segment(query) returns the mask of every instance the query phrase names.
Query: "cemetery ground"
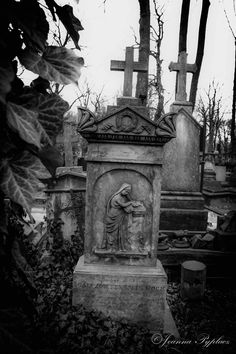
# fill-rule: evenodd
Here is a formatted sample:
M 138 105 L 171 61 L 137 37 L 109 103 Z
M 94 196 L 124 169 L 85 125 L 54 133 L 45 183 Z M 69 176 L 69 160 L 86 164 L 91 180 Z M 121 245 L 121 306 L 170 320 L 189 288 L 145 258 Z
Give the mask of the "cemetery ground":
M 28 239 L 24 237 L 20 226 L 13 223 L 13 231 L 18 233 L 18 239 L 25 250 L 23 254 L 25 258 L 18 259 L 28 271 L 20 274 L 19 268 L 11 264 L 11 276 L 2 283 L 1 292 L 2 301 L 0 325 L 0 353 L 136 353 L 234 353 L 236 348 L 235 332 L 236 324 L 236 288 L 234 283 L 223 284 L 218 283 L 212 284 L 208 282 L 203 299 L 192 301 L 183 301 L 180 296 L 180 276 L 173 276 L 168 285 L 167 300 L 176 323 L 180 336 L 177 340 L 167 335 L 160 337 L 159 333 L 151 333 L 146 329 L 131 325 L 126 321 L 116 322 L 95 312 L 88 312 L 82 307 L 72 307 L 72 274 L 78 258 L 83 252 L 83 241 L 81 237 L 72 238 L 72 244 L 64 240 L 60 232 L 60 221 L 51 223 L 50 236 L 52 247 L 52 256 L 41 262 L 39 252 Z

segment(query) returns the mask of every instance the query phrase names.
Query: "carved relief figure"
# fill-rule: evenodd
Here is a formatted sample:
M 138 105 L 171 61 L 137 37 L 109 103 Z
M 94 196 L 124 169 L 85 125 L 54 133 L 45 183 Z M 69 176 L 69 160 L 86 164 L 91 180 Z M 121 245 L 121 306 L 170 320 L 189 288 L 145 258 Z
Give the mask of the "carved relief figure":
M 125 251 L 125 239 L 127 231 L 127 226 L 126 219 L 128 215 L 134 211 L 138 207 L 142 206 L 142 203 L 138 201 L 132 201 L 130 196 L 131 188 L 130 184 L 125 183 L 109 198 L 106 209 L 105 226 L 105 233 L 102 244 L 102 248 L 109 250 L 115 251 L 116 250 L 121 251 Z

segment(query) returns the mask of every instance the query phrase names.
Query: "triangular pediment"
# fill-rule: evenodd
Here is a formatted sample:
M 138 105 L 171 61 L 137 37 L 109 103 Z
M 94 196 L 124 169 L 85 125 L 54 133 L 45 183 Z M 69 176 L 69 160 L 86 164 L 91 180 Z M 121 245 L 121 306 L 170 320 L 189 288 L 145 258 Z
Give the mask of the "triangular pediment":
M 97 133 L 102 133 L 123 134 L 134 135 L 155 136 L 156 134 L 157 125 L 154 122 L 143 115 L 136 110 L 129 106 L 126 106 L 119 109 L 115 110 L 102 118 L 96 122 L 97 128 Z
M 106 142 L 110 141 L 143 144 L 149 144 L 162 145 L 170 140 L 170 139 L 175 137 L 175 113 L 169 113 L 159 118 L 157 122 L 154 122 L 132 107 L 128 106 L 124 106 L 121 108 L 113 111 L 98 120 L 96 118 L 89 110 L 82 108 L 78 108 L 79 118 L 79 122 L 77 130 L 82 136 L 91 141 L 102 141 Z

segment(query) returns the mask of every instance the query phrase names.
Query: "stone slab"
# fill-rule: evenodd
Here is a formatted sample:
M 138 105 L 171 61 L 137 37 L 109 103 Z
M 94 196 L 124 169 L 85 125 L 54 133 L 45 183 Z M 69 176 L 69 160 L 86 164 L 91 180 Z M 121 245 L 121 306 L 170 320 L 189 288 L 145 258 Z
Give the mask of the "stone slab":
M 168 231 L 179 230 L 187 230 L 192 231 L 194 230 L 200 232 L 206 230 L 208 214 L 207 210 L 185 209 L 176 209 L 161 209 L 160 220 L 160 231 L 164 232 Z
M 204 209 L 205 200 L 200 192 L 189 192 L 167 191 L 162 191 L 161 194 L 161 208 L 168 208 L 189 209 Z
M 73 277 L 73 305 L 77 305 L 81 304 L 89 310 L 94 310 L 101 311 L 105 316 L 109 316 L 115 320 L 126 319 L 132 323 L 148 328 L 153 331 L 161 331 L 164 327 L 165 318 L 166 298 L 167 276 L 159 260 L 158 259 L 155 267 L 101 265 L 85 264 L 82 256 L 75 269 Z

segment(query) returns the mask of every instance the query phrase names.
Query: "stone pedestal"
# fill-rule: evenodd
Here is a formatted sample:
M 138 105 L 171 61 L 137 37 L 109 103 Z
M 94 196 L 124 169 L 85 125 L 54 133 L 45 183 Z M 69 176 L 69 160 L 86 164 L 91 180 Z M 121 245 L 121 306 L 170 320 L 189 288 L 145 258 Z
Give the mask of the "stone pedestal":
M 213 162 L 211 161 L 206 161 L 204 167 L 204 181 L 216 181 L 216 174 Z
M 198 192 L 165 191 L 164 191 L 161 194 L 161 207 L 160 226 L 160 230 L 165 233 L 166 232 L 170 232 L 176 230 L 188 230 L 194 232 L 196 231 L 201 232 L 205 232 L 206 228 L 208 215 L 204 207 L 205 201 L 202 195 L 202 193 Z
M 122 96 L 124 97 L 118 97 L 117 100 L 117 106 L 113 106 L 109 105 L 107 108 L 107 113 L 109 114 L 113 111 L 117 110 L 118 106 L 121 108 L 124 107 L 128 106 L 132 106 L 134 109 L 147 117 L 149 117 L 149 109 L 145 105 L 141 106 L 139 104 L 139 99 L 131 97 L 126 97 Z
M 192 115 L 193 107 L 192 108 L 192 103 L 187 101 L 175 101 L 175 102 L 171 104 L 170 108 L 170 112 L 178 113 L 180 109 L 180 108 L 184 108 L 186 112 L 187 112 Z
M 89 121 L 86 113 L 80 124 L 79 131 L 88 141 L 87 166 L 85 242 L 84 257 L 79 260 L 73 276 L 73 305 L 81 304 L 90 310 L 95 309 L 114 319 L 126 319 L 132 323 L 143 325 L 154 330 L 163 330 L 166 316 L 166 296 L 167 278 L 161 264 L 157 259 L 157 252 L 159 225 L 161 185 L 161 172 L 163 160 L 163 145 L 175 136 L 174 123 L 170 124 L 173 130 L 166 132 L 166 117 L 158 125 L 131 107 L 127 106 L 112 112 L 97 122 L 91 117 Z
M 81 257 L 75 269 L 73 280 L 73 305 L 84 304 L 88 310 L 95 310 L 100 311 L 105 315 L 117 320 L 125 319 L 132 323 L 148 328 L 153 331 L 164 329 L 164 323 L 166 296 L 167 278 L 166 274 L 159 260 L 154 267 L 107 265 L 102 264 L 98 265 L 84 263 L 84 258 Z

